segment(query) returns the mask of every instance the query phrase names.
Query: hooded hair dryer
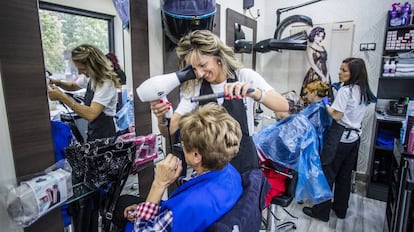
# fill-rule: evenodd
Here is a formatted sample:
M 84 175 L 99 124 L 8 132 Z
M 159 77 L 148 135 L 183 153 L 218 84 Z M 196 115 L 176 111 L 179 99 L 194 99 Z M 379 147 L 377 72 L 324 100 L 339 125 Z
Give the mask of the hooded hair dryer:
M 182 83 L 188 80 L 195 79 L 196 76 L 191 65 L 188 65 L 183 69 L 174 73 L 164 74 L 155 76 L 148 79 L 141 84 L 136 90 L 138 96 L 142 102 L 148 102 L 163 98 L 168 95 L 171 91 L 177 87 Z

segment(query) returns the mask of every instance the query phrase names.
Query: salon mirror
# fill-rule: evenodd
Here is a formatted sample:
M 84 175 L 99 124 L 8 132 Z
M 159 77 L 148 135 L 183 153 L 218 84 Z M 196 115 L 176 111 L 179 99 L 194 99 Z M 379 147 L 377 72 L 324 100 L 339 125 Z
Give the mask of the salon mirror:
M 226 13 L 226 45 L 233 47 L 236 55 L 236 58 L 243 63 L 245 67 L 255 69 L 256 63 L 256 55 L 252 48 L 253 44 L 257 43 L 256 42 L 257 34 L 257 22 L 254 20 L 231 9 L 227 8 Z

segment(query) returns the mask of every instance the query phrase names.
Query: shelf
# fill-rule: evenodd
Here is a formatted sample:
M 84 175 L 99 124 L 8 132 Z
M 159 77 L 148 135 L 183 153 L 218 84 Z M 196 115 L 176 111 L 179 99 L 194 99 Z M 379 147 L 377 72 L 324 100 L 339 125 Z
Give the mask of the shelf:
M 384 49 L 384 56 L 388 56 L 385 54 L 391 53 L 389 54 L 400 53 L 407 53 L 412 51 L 414 49 L 398 49 L 400 50 L 394 49 Z
M 381 80 L 392 81 L 410 80 L 414 80 L 414 76 L 410 77 L 396 76 L 392 76 L 394 77 L 382 77 L 378 78 Z
M 379 122 L 384 123 L 384 122 L 389 123 L 401 123 L 405 120 L 405 116 L 398 116 L 390 115 L 385 113 L 381 114 L 380 113 L 376 113 L 376 117 Z
M 386 77 L 382 76 L 378 79 L 383 80 L 414 80 L 414 76 L 398 76 Z
M 401 30 L 410 29 L 414 29 L 414 24 L 409 24 L 411 25 L 401 26 L 389 26 L 387 27 L 387 31 L 396 30 Z

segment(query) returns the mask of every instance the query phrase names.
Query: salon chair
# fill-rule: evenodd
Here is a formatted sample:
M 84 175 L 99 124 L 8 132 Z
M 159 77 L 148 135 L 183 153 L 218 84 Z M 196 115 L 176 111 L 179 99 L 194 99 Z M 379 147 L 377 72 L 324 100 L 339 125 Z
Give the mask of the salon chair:
M 262 212 L 265 206 L 265 197 L 270 188 L 270 185 L 260 169 L 255 169 L 244 172 L 242 175 L 243 193 L 233 208 L 211 226 L 206 232 L 243 232 L 260 231 Z
M 289 206 L 292 201 L 293 201 L 295 194 L 296 185 L 298 181 L 298 173 L 293 170 L 289 170 L 287 174 L 288 176 L 285 183 L 286 187 L 285 193 L 281 196 L 277 196 L 272 199 L 267 209 L 267 218 L 265 221 L 266 231 L 270 232 L 277 231 L 280 229 L 291 226 L 293 230 L 296 229 L 296 224 L 291 221 L 284 222 L 278 225 L 277 226 L 277 221 L 279 220 L 276 216 L 278 206 L 283 208 L 282 209 L 293 218 L 298 219 L 288 212 L 285 208 Z

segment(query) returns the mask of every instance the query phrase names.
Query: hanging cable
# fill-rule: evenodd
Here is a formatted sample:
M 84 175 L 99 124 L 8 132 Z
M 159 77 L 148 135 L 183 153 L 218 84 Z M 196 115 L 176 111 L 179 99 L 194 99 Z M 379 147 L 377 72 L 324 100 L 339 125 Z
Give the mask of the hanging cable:
M 248 10 L 251 17 L 256 20 L 257 19 L 260 17 L 260 9 L 257 9 L 257 16 L 254 16 L 251 11 L 251 8 L 248 9 Z
M 169 118 L 165 119 L 167 120 L 167 128 L 169 148 L 170 152 L 173 152 L 173 148 L 172 139 L 170 132 L 170 123 L 171 119 Z

